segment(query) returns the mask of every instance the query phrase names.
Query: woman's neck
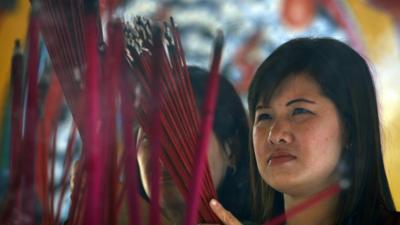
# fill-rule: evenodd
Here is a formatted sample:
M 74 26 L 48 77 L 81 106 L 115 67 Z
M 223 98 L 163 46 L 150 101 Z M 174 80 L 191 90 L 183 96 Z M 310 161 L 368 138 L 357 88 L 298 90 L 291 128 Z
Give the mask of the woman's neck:
M 310 207 L 305 209 L 299 213 L 290 218 L 287 218 L 286 225 L 301 225 L 305 224 L 310 225 L 330 225 L 334 224 L 334 220 L 336 212 L 338 201 L 338 196 L 337 194 L 329 198 L 324 199 L 314 205 Z M 296 197 L 284 194 L 284 198 L 285 212 L 299 204 L 313 197 L 314 196 L 300 197 L 296 196 Z

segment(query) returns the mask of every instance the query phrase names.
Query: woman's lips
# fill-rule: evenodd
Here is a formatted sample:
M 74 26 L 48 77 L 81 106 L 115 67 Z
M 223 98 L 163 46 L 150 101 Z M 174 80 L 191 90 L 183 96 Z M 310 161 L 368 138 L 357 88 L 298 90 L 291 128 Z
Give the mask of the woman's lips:
M 269 158 L 267 164 L 269 166 L 274 166 L 281 165 L 288 162 L 296 159 L 296 157 L 290 154 L 280 153 L 276 154 L 274 154 L 270 157 Z

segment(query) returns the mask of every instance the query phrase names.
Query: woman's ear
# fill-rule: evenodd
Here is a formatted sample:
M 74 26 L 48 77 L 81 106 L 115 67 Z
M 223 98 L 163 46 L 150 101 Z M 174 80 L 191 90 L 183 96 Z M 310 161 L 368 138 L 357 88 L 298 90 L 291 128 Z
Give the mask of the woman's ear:
M 232 150 L 229 143 L 227 142 L 225 142 L 223 148 L 225 153 L 228 158 L 231 158 L 232 154 Z
M 234 171 L 236 171 L 237 157 L 237 156 L 235 153 L 238 151 L 235 151 L 235 143 L 230 139 L 226 142 L 225 142 L 223 146 L 225 154 L 227 158 L 228 163 L 228 167 L 232 169 Z

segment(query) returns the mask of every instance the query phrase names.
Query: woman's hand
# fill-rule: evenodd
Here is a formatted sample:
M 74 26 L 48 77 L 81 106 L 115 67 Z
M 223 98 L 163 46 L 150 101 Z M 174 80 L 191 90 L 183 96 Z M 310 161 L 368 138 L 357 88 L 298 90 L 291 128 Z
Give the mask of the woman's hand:
M 226 225 L 242 225 L 240 221 L 221 205 L 217 200 L 213 199 L 212 199 L 209 204 L 211 208 L 213 211 L 222 222 Z

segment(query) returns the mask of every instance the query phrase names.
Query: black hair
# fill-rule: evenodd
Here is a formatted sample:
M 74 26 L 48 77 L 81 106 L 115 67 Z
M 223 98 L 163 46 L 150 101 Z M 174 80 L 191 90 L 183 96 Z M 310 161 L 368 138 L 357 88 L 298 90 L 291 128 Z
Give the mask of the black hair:
M 229 146 L 231 153 L 231 159 L 233 162 L 233 168 L 229 167 L 222 181 L 217 190 L 218 199 L 223 204 L 225 208 L 232 212 L 235 216 L 241 220 L 249 220 L 251 213 L 250 201 L 251 197 L 249 193 L 250 191 L 249 166 L 248 137 L 249 128 L 247 116 L 241 100 L 231 83 L 223 76 L 220 77 L 213 128 L 213 130 L 219 142 L 224 146 Z M 207 89 L 207 84 L 208 72 L 198 67 L 193 66 L 189 66 L 188 70 L 192 87 L 198 108 L 201 109 L 205 96 L 205 92 Z

